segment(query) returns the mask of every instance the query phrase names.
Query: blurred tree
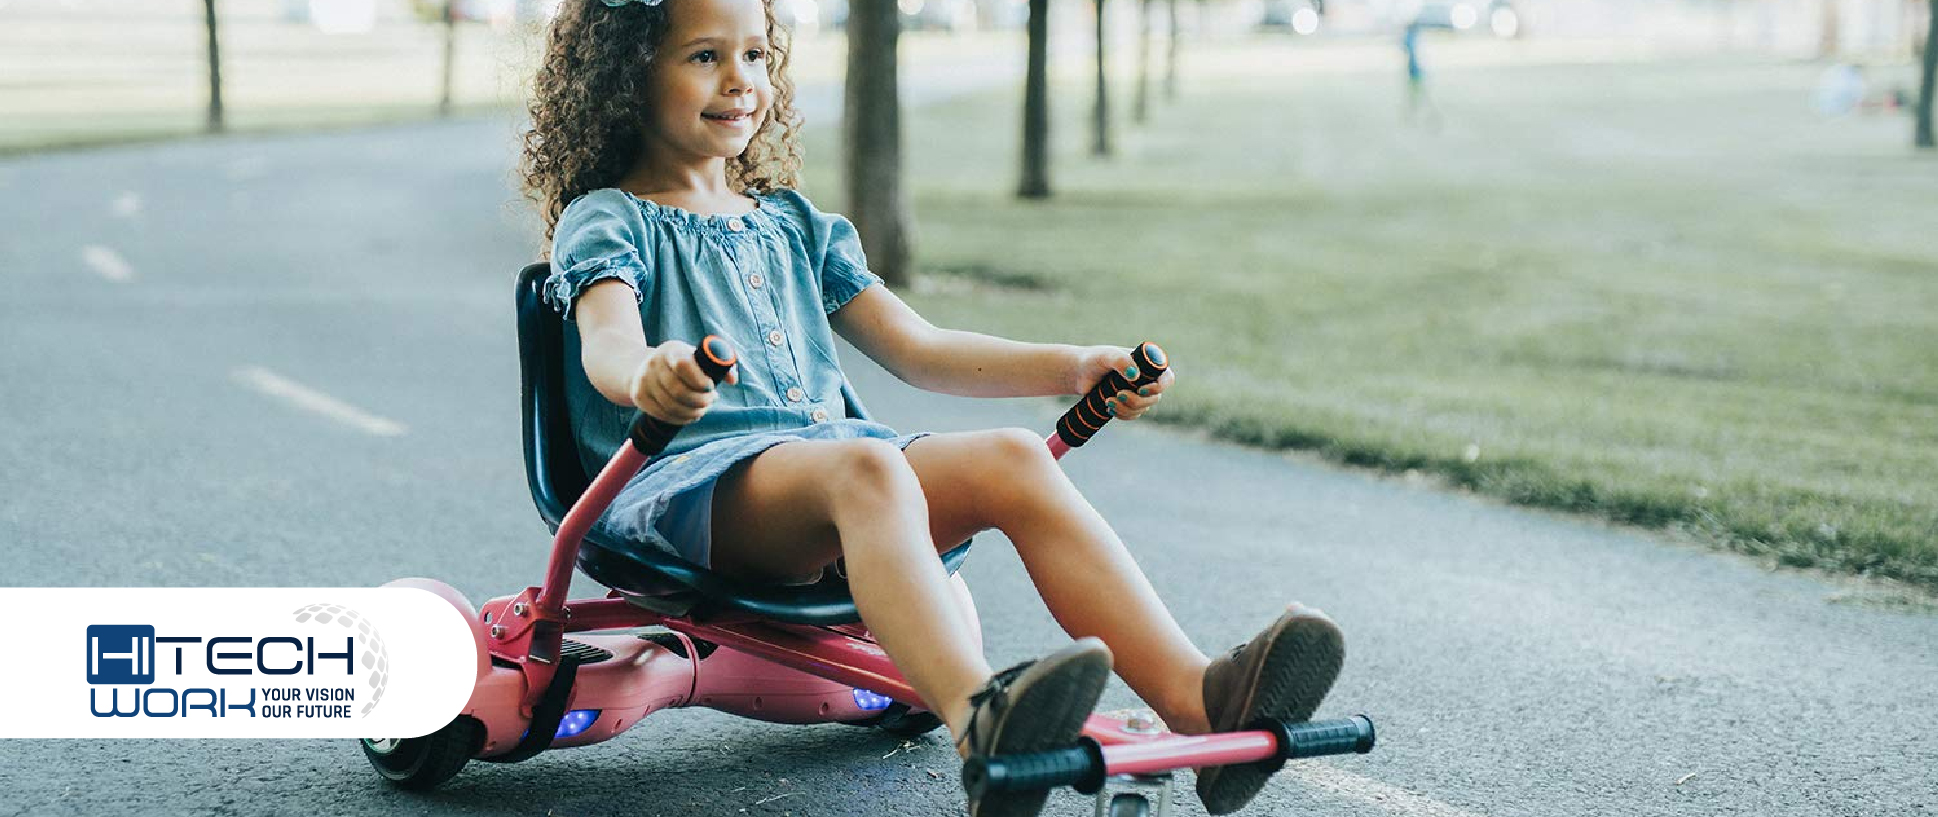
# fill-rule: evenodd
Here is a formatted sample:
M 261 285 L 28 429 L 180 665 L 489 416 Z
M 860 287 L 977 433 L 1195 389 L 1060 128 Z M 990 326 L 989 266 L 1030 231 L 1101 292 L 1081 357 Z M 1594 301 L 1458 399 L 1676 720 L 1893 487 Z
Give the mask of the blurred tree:
M 443 57 L 440 100 L 438 109 L 440 116 L 448 116 L 452 110 L 455 38 L 456 0 L 445 0 L 442 11 L 443 41 Z
M 1155 0 L 1141 0 L 1139 28 L 1138 69 L 1134 99 L 1133 120 L 1140 124 L 1148 122 L 1148 96 L 1151 22 Z
M 1175 99 L 1177 95 L 1177 71 L 1179 36 L 1178 0 L 1166 0 L 1168 15 L 1166 76 L 1165 77 L 1165 90 L 1167 99 Z
M 222 132 L 225 128 L 225 118 L 221 90 L 220 60 L 217 15 L 214 0 L 204 0 L 204 4 L 207 39 L 209 94 L 207 128 L 210 132 Z
M 1029 0 L 1027 64 L 1025 82 L 1021 162 L 1021 177 L 1017 196 L 1027 199 L 1048 198 L 1051 194 L 1048 165 L 1049 115 L 1047 100 L 1047 34 L 1048 0 Z
M 1934 82 L 1938 80 L 1934 75 L 1938 73 L 1938 2 L 1929 3 L 1928 28 L 1923 48 L 1921 85 L 1916 113 L 1915 146 L 1924 149 L 1934 148 L 1933 116 Z
M 1105 0 L 1094 0 L 1096 81 L 1093 111 L 1093 138 L 1092 155 L 1106 158 L 1112 153 L 1109 129 L 1108 102 L 1106 75 L 1106 51 Z
M 1820 11 L 1820 25 L 1818 49 L 1819 59 L 1830 59 L 1836 57 L 1840 50 L 1841 5 L 1838 0 L 1821 0 Z
M 846 154 L 845 173 L 848 215 L 860 235 L 871 270 L 897 288 L 910 281 L 909 211 L 902 192 L 897 57 L 900 24 L 897 0 L 852 0 L 846 31 L 848 44 L 843 129 Z

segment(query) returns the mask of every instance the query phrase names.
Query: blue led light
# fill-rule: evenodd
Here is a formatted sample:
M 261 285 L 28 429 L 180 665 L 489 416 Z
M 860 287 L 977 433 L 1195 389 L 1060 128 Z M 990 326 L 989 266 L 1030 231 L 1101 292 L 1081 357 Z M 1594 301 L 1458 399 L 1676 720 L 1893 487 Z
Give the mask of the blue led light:
M 885 709 L 893 703 L 893 699 L 864 689 L 856 688 L 853 692 L 853 698 L 858 708 L 867 711 L 873 711 Z
M 559 727 L 555 735 L 555 739 L 562 739 L 578 735 L 590 727 L 600 714 L 601 710 L 575 710 L 569 712 L 561 718 Z

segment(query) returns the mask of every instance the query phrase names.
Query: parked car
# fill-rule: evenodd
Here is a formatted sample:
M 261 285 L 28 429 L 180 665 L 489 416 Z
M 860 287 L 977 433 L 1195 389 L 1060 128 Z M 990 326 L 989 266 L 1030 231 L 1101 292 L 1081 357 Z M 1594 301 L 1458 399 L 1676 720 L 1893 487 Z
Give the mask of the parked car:
M 1258 28 L 1266 30 L 1280 30 L 1302 35 L 1309 35 L 1318 32 L 1324 18 L 1326 0 L 1261 0 L 1258 17 Z
M 1460 31 L 1476 31 L 1504 38 L 1516 37 L 1522 33 L 1522 22 L 1520 13 L 1510 0 L 1421 0 L 1415 13 L 1411 15 L 1412 23 L 1427 28 L 1439 28 Z

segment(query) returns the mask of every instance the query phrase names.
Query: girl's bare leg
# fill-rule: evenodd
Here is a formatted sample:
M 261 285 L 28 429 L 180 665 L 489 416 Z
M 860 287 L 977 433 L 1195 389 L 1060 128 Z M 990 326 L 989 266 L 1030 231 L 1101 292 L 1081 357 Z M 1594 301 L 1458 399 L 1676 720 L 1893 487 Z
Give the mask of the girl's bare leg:
M 1098 636 L 1113 651 L 1115 671 L 1178 733 L 1194 734 L 1209 731 L 1201 685 L 1208 658 L 1187 639 L 1115 532 L 1066 477 L 1038 434 L 1024 429 L 1001 429 L 993 431 L 935 435 L 915 441 L 904 452 L 926 495 L 934 543 L 943 548 L 952 547 L 977 531 L 996 526 L 1010 538 L 1051 613 L 1071 636 Z
M 850 589 L 866 625 L 924 701 L 959 735 L 968 715 L 968 697 L 991 676 L 935 550 L 922 487 L 900 450 L 884 440 L 805 440 L 780 444 L 729 471 L 716 486 L 713 516 L 713 569 L 748 579 L 784 582 L 812 578 L 837 557 L 845 557 Z

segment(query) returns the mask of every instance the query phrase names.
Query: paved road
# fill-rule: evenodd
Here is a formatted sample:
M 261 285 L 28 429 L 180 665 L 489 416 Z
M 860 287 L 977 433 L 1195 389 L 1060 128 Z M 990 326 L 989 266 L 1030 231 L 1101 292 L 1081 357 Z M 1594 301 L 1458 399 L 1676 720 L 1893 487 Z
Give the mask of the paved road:
M 412 126 L 361 133 L 206 141 L 0 162 L 0 424 L 0 583 L 24 586 L 371 586 L 406 574 L 442 577 L 476 600 L 522 586 L 540 573 L 547 539 L 527 500 L 519 458 L 509 277 L 534 252 L 534 228 L 506 191 L 513 124 L 493 120 Z M 1345 674 L 1322 714 L 1374 713 L 1383 739 L 1375 755 L 1307 763 L 1284 775 L 1247 814 L 1377 815 L 1938 814 L 1938 616 L 1843 601 L 1848 587 L 1651 539 L 1150 428 L 1120 428 L 1068 458 L 1068 471 L 1122 531 L 1191 634 L 1213 650 L 1241 640 L 1291 598 L 1322 606 L 1345 625 L 1351 647 Z M 781 728 L 702 711 L 667 713 L 615 743 L 509 766 L 475 765 L 437 795 L 403 795 L 379 785 L 348 741 L 0 741 L 0 814 L 947 814 L 960 804 L 950 750 L 937 740 L 903 751 L 883 736 L 843 727 Z M 1000 536 L 988 535 L 968 567 L 996 663 L 1039 654 L 1060 639 Z M 972 401 L 913 392 L 849 351 L 850 372 L 876 412 L 900 428 L 1051 427 L 1051 401 Z M 291 381 L 364 413 L 335 416 L 297 407 L 264 386 Z M 1087 802 L 1067 793 L 1052 800 L 1051 815 L 1089 814 Z M 1106 705 L 1135 704 L 1115 686 Z

